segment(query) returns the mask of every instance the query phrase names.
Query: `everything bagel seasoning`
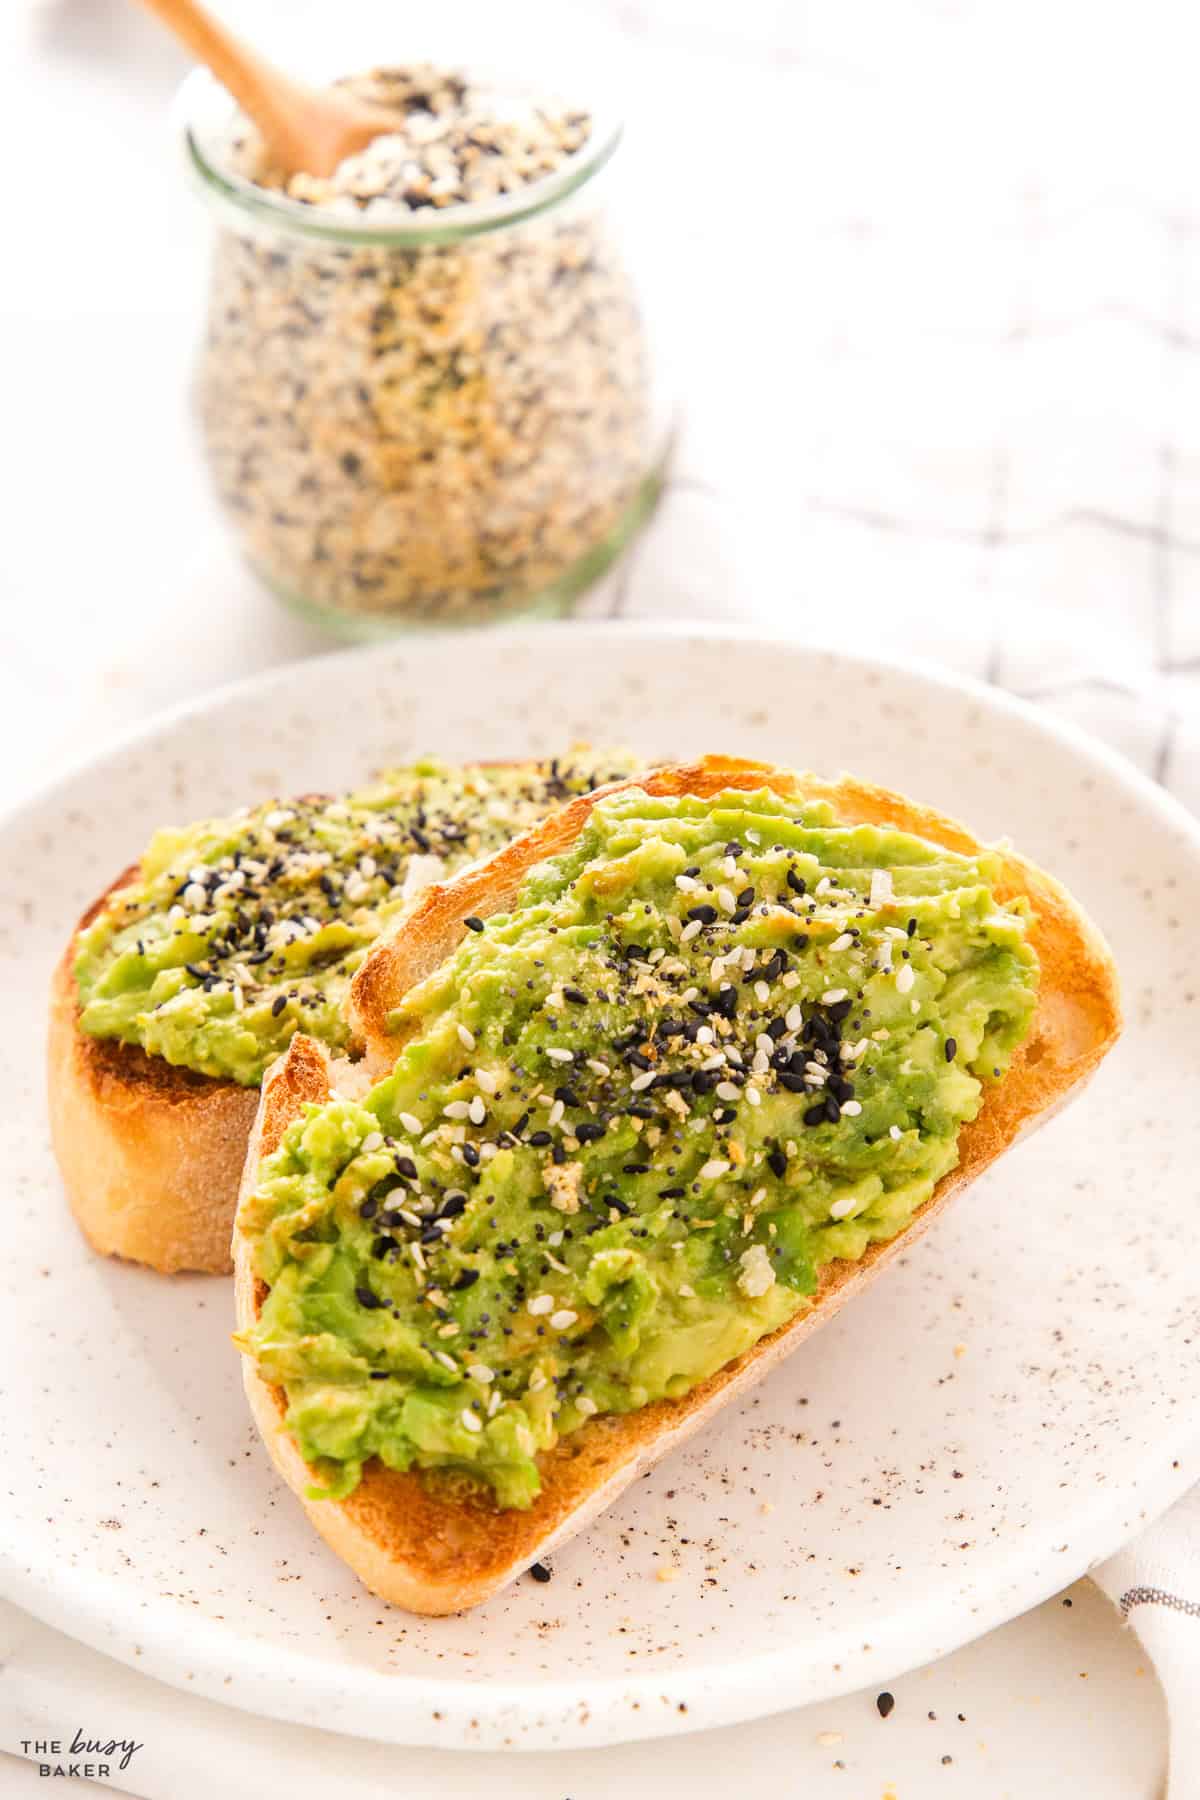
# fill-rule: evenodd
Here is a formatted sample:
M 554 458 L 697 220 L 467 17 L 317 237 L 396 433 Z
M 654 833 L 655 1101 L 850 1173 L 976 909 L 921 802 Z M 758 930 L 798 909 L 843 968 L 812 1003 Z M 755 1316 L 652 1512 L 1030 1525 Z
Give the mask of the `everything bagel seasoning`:
M 592 119 L 579 108 L 504 99 L 462 75 L 419 65 L 348 78 L 343 86 L 397 115 L 397 127 L 323 179 L 272 171 L 249 127 L 228 152 L 235 173 L 280 203 L 277 219 L 220 231 L 198 385 L 201 424 L 217 492 L 252 563 L 282 596 L 323 614 L 369 623 L 463 621 L 518 611 L 579 584 L 636 522 L 652 488 L 655 457 L 644 328 L 635 291 L 595 202 L 585 161 L 594 148 Z M 581 158 L 578 193 L 541 198 L 537 184 L 569 170 Z M 487 229 L 457 235 L 455 209 L 500 207 Z M 509 223 L 502 208 L 527 193 L 534 215 Z M 335 236 L 312 235 L 305 217 L 338 230 Z M 403 243 L 387 242 L 383 230 L 409 233 Z

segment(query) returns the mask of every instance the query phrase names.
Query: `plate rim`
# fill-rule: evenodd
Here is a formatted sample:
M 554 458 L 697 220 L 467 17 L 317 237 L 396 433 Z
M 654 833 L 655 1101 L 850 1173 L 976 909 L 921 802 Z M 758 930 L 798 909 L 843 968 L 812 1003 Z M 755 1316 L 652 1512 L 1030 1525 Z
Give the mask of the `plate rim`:
M 313 1694 L 337 1698 L 339 1717 L 325 1727 L 341 1734 L 406 1745 L 485 1750 L 590 1747 L 680 1734 L 758 1718 L 885 1681 L 967 1644 L 1059 1591 L 1128 1541 L 1127 1513 L 1136 1512 L 1139 1530 L 1193 1485 L 1200 1432 L 1182 1425 L 1124 1479 L 1106 1484 L 1074 1519 L 1061 1567 L 1046 1567 L 1051 1548 L 1043 1539 L 1026 1540 L 1004 1557 L 1002 1579 L 967 1612 L 952 1591 L 875 1629 L 868 1663 L 855 1628 L 851 1643 L 830 1632 L 826 1673 L 819 1681 L 794 1648 L 772 1649 L 675 1673 L 527 1683 L 385 1672 L 349 1665 L 331 1688 L 329 1664 L 301 1650 L 244 1637 L 208 1618 L 191 1620 L 185 1633 L 159 1612 L 131 1620 L 121 1606 L 122 1582 L 116 1577 L 86 1578 L 47 1555 L 23 1566 L 19 1551 L 0 1541 L 0 1593 L 52 1627 L 131 1667 L 165 1682 L 255 1715 L 311 1725 Z M 1103 771 L 1200 858 L 1200 824 L 1181 802 L 1112 747 L 1032 701 L 924 658 L 864 652 L 826 639 L 739 628 L 735 623 L 681 620 L 573 621 L 555 645 L 554 625 L 519 625 L 470 639 L 472 648 L 578 646 L 582 640 L 735 643 L 809 659 L 827 656 L 865 672 L 903 676 L 1019 721 Z M 464 643 L 455 633 L 430 632 L 290 660 L 195 694 L 107 736 L 96 750 L 69 759 L 0 813 L 0 836 L 30 820 L 79 781 L 102 771 L 131 750 L 240 699 L 285 688 L 300 675 L 337 663 L 378 666 L 405 655 L 436 656 Z M 113 1641 L 114 1630 L 131 1635 L 129 1644 Z

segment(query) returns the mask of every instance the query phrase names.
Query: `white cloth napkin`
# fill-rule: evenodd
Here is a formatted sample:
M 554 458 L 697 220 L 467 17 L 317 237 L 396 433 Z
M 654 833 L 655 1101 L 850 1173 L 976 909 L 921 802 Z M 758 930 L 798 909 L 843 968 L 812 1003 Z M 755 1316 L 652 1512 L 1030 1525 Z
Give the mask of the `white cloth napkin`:
M 1200 1792 L 1200 1710 L 1196 1707 L 1200 1688 L 1200 1489 L 1195 1489 L 1124 1549 L 1093 1571 L 1093 1577 L 1138 1635 L 1153 1662 L 1167 1698 L 1170 1726 L 1168 1800 L 1193 1800 Z

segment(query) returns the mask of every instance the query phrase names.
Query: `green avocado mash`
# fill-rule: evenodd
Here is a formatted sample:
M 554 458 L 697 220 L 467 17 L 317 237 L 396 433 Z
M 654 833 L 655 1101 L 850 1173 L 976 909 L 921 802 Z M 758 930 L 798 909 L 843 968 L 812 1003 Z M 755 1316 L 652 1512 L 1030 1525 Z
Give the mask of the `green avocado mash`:
M 896 830 L 840 825 L 827 805 L 728 791 L 711 800 L 651 798 L 634 788 L 600 801 L 574 849 L 530 872 L 513 913 L 473 922 L 450 961 L 408 994 L 394 1021 L 405 1040 L 392 1073 L 359 1104 L 338 1099 L 295 1120 L 240 1213 L 268 1293 L 258 1322 L 238 1339 L 266 1379 L 286 1389 L 290 1430 L 334 1497 L 353 1490 L 365 1461 L 455 1472 L 489 1484 L 502 1508 L 527 1506 L 539 1490 L 538 1454 L 595 1414 L 622 1413 L 686 1391 L 808 1304 L 822 1266 L 899 1233 L 957 1159 L 956 1136 L 1029 1028 L 1038 974 L 1023 902 L 997 902 L 994 858 L 958 856 Z
M 255 1086 L 298 1028 L 337 1051 L 349 1040 L 342 1010 L 350 980 L 377 935 L 422 888 L 507 842 L 559 803 L 641 766 L 626 753 L 603 753 L 530 765 L 449 767 L 432 759 L 386 773 L 373 785 L 340 797 L 268 802 L 230 817 L 157 833 L 141 860 L 137 881 L 113 893 L 80 939 L 75 969 L 83 1031 L 119 1040 L 201 1073 Z

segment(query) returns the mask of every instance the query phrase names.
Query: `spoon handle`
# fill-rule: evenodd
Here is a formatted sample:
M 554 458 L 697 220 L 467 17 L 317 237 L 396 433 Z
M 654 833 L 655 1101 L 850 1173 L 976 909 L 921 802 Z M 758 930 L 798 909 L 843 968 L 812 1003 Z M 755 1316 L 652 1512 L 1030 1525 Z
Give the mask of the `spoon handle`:
M 295 120 L 310 99 L 309 90 L 274 68 L 238 39 L 197 0 L 142 0 L 142 4 L 168 27 L 216 77 L 260 127 L 268 142 L 288 142 L 295 128 Z

